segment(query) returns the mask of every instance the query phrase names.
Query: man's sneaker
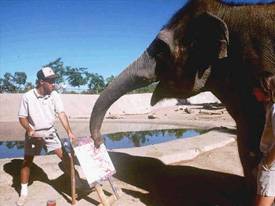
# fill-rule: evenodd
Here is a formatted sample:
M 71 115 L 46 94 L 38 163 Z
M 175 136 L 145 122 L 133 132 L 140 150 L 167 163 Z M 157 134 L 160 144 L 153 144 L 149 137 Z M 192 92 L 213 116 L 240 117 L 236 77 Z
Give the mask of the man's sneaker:
M 27 197 L 27 195 L 24 195 L 20 196 L 16 203 L 17 206 L 22 206 L 26 203 Z

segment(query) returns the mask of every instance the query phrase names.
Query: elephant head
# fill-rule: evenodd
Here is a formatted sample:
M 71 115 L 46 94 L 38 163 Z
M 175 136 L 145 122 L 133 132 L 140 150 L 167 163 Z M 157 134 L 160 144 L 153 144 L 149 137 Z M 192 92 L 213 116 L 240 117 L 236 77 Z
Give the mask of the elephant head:
M 195 17 L 185 20 L 185 24 L 180 24 L 172 23 L 163 28 L 143 54 L 134 62 L 127 67 L 101 94 L 94 106 L 90 121 L 90 129 L 92 137 L 98 142 L 100 142 L 100 128 L 106 112 L 113 103 L 124 94 L 135 89 L 146 86 L 154 82 L 159 82 L 152 96 L 151 105 L 155 104 L 162 99 L 166 98 L 179 97 L 183 98 L 191 96 L 201 91 L 205 88 L 211 72 L 211 65 L 218 60 L 227 57 L 227 48 L 229 40 L 229 36 L 227 27 L 224 21 L 215 15 L 208 12 L 202 12 L 195 15 Z
M 162 30 L 147 50 L 148 54 L 153 58 L 156 63 L 155 72 L 159 82 L 153 94 L 151 101 L 152 105 L 165 98 L 173 98 L 177 97 L 182 98 L 186 98 L 198 93 L 207 88 L 207 83 L 210 76 L 213 64 L 217 63 L 219 60 L 227 57 L 227 52 L 229 40 L 228 28 L 223 20 L 216 16 L 208 12 L 204 12 L 197 15 L 188 21 L 186 19 L 186 24 L 179 28 L 171 26 Z

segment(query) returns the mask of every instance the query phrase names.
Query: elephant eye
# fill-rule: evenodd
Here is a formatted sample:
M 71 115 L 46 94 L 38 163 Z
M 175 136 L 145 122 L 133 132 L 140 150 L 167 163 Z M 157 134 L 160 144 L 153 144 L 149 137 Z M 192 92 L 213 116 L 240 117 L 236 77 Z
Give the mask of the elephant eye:
M 155 39 L 147 50 L 150 56 L 151 56 L 158 59 L 161 58 L 165 57 L 170 54 L 170 49 L 168 45 L 163 41 L 159 39 Z

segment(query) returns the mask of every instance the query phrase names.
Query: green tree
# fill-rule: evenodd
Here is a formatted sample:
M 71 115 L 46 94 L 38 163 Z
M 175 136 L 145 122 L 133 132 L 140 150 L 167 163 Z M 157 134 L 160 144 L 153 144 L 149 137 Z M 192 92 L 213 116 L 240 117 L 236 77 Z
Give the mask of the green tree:
M 97 94 L 104 90 L 105 86 L 104 80 L 103 76 L 100 75 L 96 73 L 87 73 L 89 72 L 86 73 L 88 85 L 88 92 L 90 93 Z
M 24 89 L 21 91 L 24 92 L 29 91 L 29 90 L 34 88 L 34 85 L 30 82 L 26 82 L 25 85 Z
M 80 68 L 68 66 L 65 66 L 63 60 L 62 62 L 61 58 L 57 58 L 57 59 L 43 66 L 46 67 L 51 67 L 55 72 L 57 76 L 56 83 L 59 84 L 63 83 L 64 85 L 68 84 L 73 87 L 79 87 L 83 85 L 86 85 L 88 80 L 87 73 L 88 75 L 87 68 L 80 67 Z M 77 93 L 74 91 L 70 91 L 70 93 Z
M 14 75 L 14 80 L 17 84 L 22 85 L 24 85 L 26 82 L 27 76 L 25 72 L 15 72 Z
M 65 73 L 67 77 L 66 79 L 70 85 L 74 87 L 78 87 L 87 83 L 87 76 L 86 78 L 87 71 L 86 73 L 87 68 L 75 68 L 67 67 L 66 69 L 66 73 Z
M 5 72 L 4 77 L 5 78 L 1 79 L 1 93 L 6 92 L 11 92 L 13 93 L 17 91 L 17 89 L 14 83 L 14 78 L 11 73 L 6 73 Z
M 13 77 L 15 78 L 13 80 L 14 82 L 17 86 L 17 92 L 21 92 L 24 91 L 26 82 L 27 76 L 25 72 L 15 72 Z
M 1 93 L 5 92 L 9 92 L 14 93 L 18 91 L 18 87 L 16 85 L 16 81 L 14 77 L 11 73 L 8 72 L 4 74 L 4 78 L 1 78 L 0 81 L 0 85 Z
M 0 78 L 0 93 L 9 92 L 9 93 L 22 92 L 26 92 L 24 91 L 31 89 L 29 88 L 33 88 L 33 86 L 30 82 L 26 82 L 27 78 L 27 76 L 25 72 L 15 72 L 13 76 L 12 74 L 8 72 L 6 73 L 5 73 L 3 78 Z
M 115 78 L 114 74 L 113 76 L 112 74 L 111 76 L 106 78 L 105 80 L 106 84 L 105 86 L 107 87 Z

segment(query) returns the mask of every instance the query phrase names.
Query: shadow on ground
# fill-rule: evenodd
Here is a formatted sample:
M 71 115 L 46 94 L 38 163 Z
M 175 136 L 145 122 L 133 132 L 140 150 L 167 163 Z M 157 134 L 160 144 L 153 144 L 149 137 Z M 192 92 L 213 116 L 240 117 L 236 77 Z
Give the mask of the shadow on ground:
M 42 168 L 33 163 L 32 167 L 31 168 L 31 174 L 30 178 L 29 185 L 32 185 L 34 181 L 39 181 L 45 183 L 49 185 L 53 188 L 69 203 L 71 203 L 71 199 L 70 197 L 71 193 L 70 178 L 68 175 L 63 174 L 55 179 L 49 179 L 47 175 Z M 13 180 L 12 186 L 16 191 L 19 196 L 20 190 L 20 170 L 23 160 L 21 159 L 14 159 L 4 165 L 4 171 L 8 174 L 12 176 Z M 86 195 L 92 191 L 90 191 L 86 194 L 82 193 L 83 192 L 78 193 L 78 197 L 77 200 L 82 199 L 84 199 L 89 202 L 95 205 L 99 203 L 95 200 Z M 64 172 L 60 163 L 59 164 L 60 169 Z
M 245 206 L 249 205 L 245 201 L 248 197 L 245 191 L 245 182 L 243 177 L 235 175 L 212 171 L 186 166 L 172 166 L 164 165 L 162 162 L 152 158 L 148 158 L 133 156 L 121 153 L 110 152 L 110 155 L 117 171 L 115 177 L 127 183 L 143 189 L 149 192 L 148 194 L 129 190 L 122 190 L 126 193 L 140 199 L 145 205 L 164 206 L 241 206 L 241 205 Z
M 140 199 L 140 201 L 149 206 L 245 206 L 249 205 L 245 201 L 248 197 L 245 188 L 244 178 L 240 176 L 207 170 L 186 166 L 173 166 L 165 165 L 158 160 L 151 158 L 133 156 L 121 153 L 114 152 L 110 152 L 110 156 L 114 164 L 117 171 L 115 177 L 124 182 L 149 191 L 145 194 L 140 192 L 127 189 L 123 189 L 124 192 L 132 196 Z M 70 188 L 70 182 L 64 174 L 55 179 L 50 180 L 45 172 L 37 165 L 33 163 L 30 185 L 35 181 L 40 181 L 50 185 L 69 202 Z M 4 171 L 13 177 L 13 182 L 12 186 L 18 193 L 20 184 L 19 177 L 20 167 L 23 161 L 18 159 L 14 159 L 4 165 Z M 87 196 L 80 197 L 93 204 L 97 204 L 97 202 Z

